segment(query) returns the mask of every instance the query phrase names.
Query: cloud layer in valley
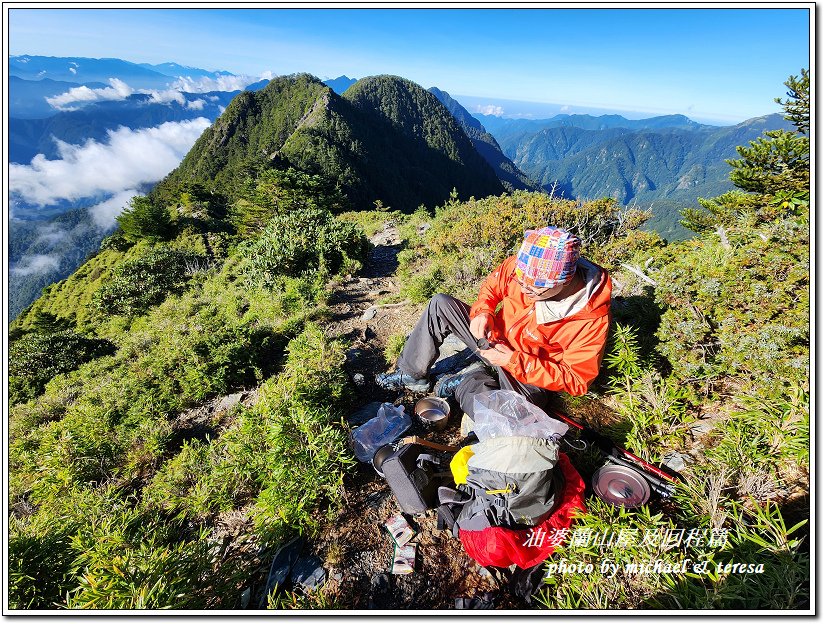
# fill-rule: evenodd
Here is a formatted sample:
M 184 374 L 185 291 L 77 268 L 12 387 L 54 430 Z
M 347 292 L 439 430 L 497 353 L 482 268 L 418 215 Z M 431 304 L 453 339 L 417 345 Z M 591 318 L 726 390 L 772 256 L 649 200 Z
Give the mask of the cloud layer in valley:
M 9 164 L 10 189 L 12 196 L 30 204 L 41 206 L 53 205 L 62 200 L 73 201 L 85 198 L 105 197 L 130 192 L 142 185 L 157 182 L 176 167 L 197 139 L 210 124 L 207 119 L 200 117 L 193 120 L 178 122 L 167 122 L 153 128 L 133 130 L 123 127 L 108 132 L 108 142 L 104 143 L 90 140 L 80 146 L 57 141 L 60 159 L 48 160 L 40 153 L 28 165 Z M 109 197 L 92 209 L 92 213 L 105 220 L 113 209 Z
M 111 86 L 97 89 L 92 89 L 86 86 L 75 87 L 64 93 L 51 97 L 47 97 L 46 100 L 53 108 L 60 110 L 72 110 L 72 105 L 79 103 L 86 103 L 105 100 L 112 101 L 123 100 L 133 94 L 134 90 L 126 83 L 116 78 L 110 78 L 109 82 Z
M 228 92 L 242 90 L 251 84 L 265 78 L 270 80 L 272 77 L 271 72 L 268 72 L 260 77 L 227 75 L 221 75 L 216 78 L 206 77 L 201 77 L 196 79 L 181 76 L 170 87 L 183 92 L 192 93 L 203 93 L 215 91 Z
M 95 224 L 98 228 L 106 230 L 114 226 L 117 217 L 128 204 L 129 200 L 134 196 L 140 194 L 138 190 L 133 188 L 124 190 L 118 192 L 110 198 L 93 206 L 88 209 L 91 216 Z
M 239 91 L 262 79 L 272 79 L 272 72 L 267 72 L 259 77 L 227 75 L 222 75 L 215 78 L 207 77 L 195 78 L 180 76 L 166 90 L 142 89 L 136 90 L 120 79 L 111 78 L 107 81 L 112 86 L 94 89 L 84 86 L 75 87 L 61 94 L 45 99 L 55 110 L 66 111 L 76 110 L 85 104 L 100 101 L 117 101 L 124 100 L 135 93 L 150 95 L 152 103 L 170 104 L 174 102 L 195 110 L 201 110 L 205 102 L 199 99 L 188 103 L 184 93 L 196 94 L 217 91 L 226 92 Z
M 10 268 L 10 271 L 13 275 L 20 276 L 45 273 L 59 269 L 60 260 L 59 256 L 44 254 L 36 254 L 24 257 L 19 264 Z

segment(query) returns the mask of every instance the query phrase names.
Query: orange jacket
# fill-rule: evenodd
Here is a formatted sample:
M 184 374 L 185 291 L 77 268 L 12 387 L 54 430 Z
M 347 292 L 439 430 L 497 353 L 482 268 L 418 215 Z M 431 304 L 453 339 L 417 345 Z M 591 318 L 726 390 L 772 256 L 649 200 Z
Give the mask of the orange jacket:
M 516 259 L 513 255 L 492 272 L 481 287 L 477 301 L 471 306 L 470 319 L 484 312 L 494 315 L 494 327 L 489 340 L 506 343 L 515 351 L 509 363 L 503 367 L 521 382 L 555 391 L 564 391 L 572 395 L 584 395 L 589 385 L 597 376 L 604 353 L 610 320 L 611 279 L 605 270 L 585 260 L 579 261 L 579 270 L 585 278 L 585 290 L 590 293 L 588 299 L 581 299 L 578 310 L 560 319 L 540 324 L 536 322 L 535 304 L 524 296 L 514 277 Z

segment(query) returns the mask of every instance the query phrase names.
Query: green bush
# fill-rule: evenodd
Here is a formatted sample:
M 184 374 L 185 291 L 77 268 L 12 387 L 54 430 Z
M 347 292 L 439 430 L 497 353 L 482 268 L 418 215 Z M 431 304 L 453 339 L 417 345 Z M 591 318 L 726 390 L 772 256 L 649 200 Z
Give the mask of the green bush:
M 629 425 L 625 442 L 627 448 L 647 460 L 660 461 L 667 450 L 681 447 L 688 433 L 688 426 L 693 419 L 688 413 L 687 393 L 676 378 L 670 376 L 665 378 L 648 363 L 640 359 L 635 330 L 617 324 L 613 332 L 611 349 L 604 360 L 613 373 L 608 382 L 616 413 Z
M 694 478 L 692 485 L 677 490 L 675 511 L 680 521 L 691 527 L 713 529 L 726 536 L 723 546 L 712 548 L 707 544 L 695 546 L 690 553 L 694 560 L 707 561 L 708 574 L 698 575 L 667 575 L 663 578 L 667 588 L 647 603 L 650 608 L 679 609 L 804 609 L 810 607 L 810 558 L 803 529 L 809 521 L 803 520 L 788 528 L 779 506 L 769 501 L 760 505 L 751 499 L 737 500 L 725 494 L 723 475 L 712 471 L 713 467 L 706 465 L 702 478 Z M 764 566 L 761 573 L 730 573 L 722 568 L 729 563 L 750 563 Z
M 146 254 L 117 267 L 112 278 L 103 285 L 95 294 L 93 304 L 101 314 L 134 316 L 142 313 L 161 302 L 170 294 L 182 292 L 189 278 L 189 272 L 199 265 L 204 259 L 187 252 L 160 245 Z
M 78 590 L 69 597 L 65 607 L 72 609 L 203 609 L 210 607 L 210 602 L 207 598 L 202 583 L 213 575 L 221 553 L 205 539 L 209 535 L 205 531 L 192 540 L 167 545 L 155 545 L 150 541 L 142 542 L 113 556 L 97 557 L 94 552 L 84 552 L 80 559 L 86 568 L 80 578 Z M 148 529 L 145 538 L 152 539 L 153 533 Z M 192 579 L 198 579 L 199 583 L 193 586 Z
M 11 500 L 29 500 L 36 507 L 33 515 L 18 522 L 11 555 L 27 557 L 12 561 L 12 603 L 23 608 L 57 605 L 72 608 L 203 608 L 236 606 L 238 583 L 247 582 L 260 562 L 241 553 L 229 556 L 212 537 L 213 514 L 246 508 L 264 544 L 275 547 L 296 528 L 310 532 L 338 511 L 342 503 L 343 473 L 353 462 L 341 420 L 348 385 L 342 344 L 327 341 L 321 329 L 311 325 L 290 342 L 283 370 L 260 387 L 258 403 L 252 408 L 238 407 L 228 427 L 213 439 L 185 440 L 179 450 L 150 447 L 170 434 L 154 414 L 167 412 L 170 399 L 148 390 L 146 374 L 133 387 L 114 390 L 112 372 L 99 368 L 93 376 L 96 395 L 76 396 L 63 419 L 46 423 L 13 442 L 11 471 L 38 476 L 16 481 Z M 146 479 L 136 499 L 122 485 L 134 479 Z M 149 479 L 145 471 L 165 453 L 167 459 Z M 145 359 L 134 365 L 143 372 L 159 364 Z M 128 357 L 137 344 L 125 344 L 118 357 Z M 148 455 L 150 465 L 134 463 L 141 452 Z M 152 431 L 162 432 L 157 440 L 150 440 Z M 54 556 L 53 568 L 48 569 L 48 556 Z M 142 385 L 143 396 L 132 394 Z M 163 378 L 172 372 L 156 371 Z
M 359 228 L 351 224 L 337 221 L 329 211 L 313 208 L 276 215 L 271 219 L 260 237 L 253 242 L 243 245 L 240 250 L 241 255 L 248 260 L 245 270 L 246 276 L 251 283 L 271 288 L 280 276 L 296 276 L 324 270 L 333 275 L 342 268 L 351 269 L 351 262 L 364 262 L 369 245 Z
M 62 331 L 53 333 L 29 333 L 12 344 L 9 351 L 9 399 L 11 405 L 28 400 L 42 393 L 46 383 L 56 375 L 70 371 L 93 359 L 114 353 L 116 349 L 113 343 L 104 339 L 88 338 L 69 331 Z
M 111 234 L 107 236 L 101 241 L 99 249 L 102 250 L 106 250 L 125 251 L 134 244 L 134 242 L 126 238 L 121 230 L 117 230 Z
M 77 572 L 75 561 L 78 555 L 72 545 L 71 530 L 66 528 L 52 530 L 41 535 L 34 535 L 23 532 L 18 532 L 12 526 L 8 543 L 9 566 L 8 571 L 8 587 L 9 609 L 53 609 L 64 602 L 66 588 L 73 586 Z
M 230 219 L 239 234 L 244 238 L 252 238 L 261 233 L 273 217 L 290 213 L 315 209 L 335 213 L 339 212 L 348 202 L 341 192 L 320 176 L 307 174 L 291 168 L 284 170 L 266 168 L 249 173 L 240 197 L 232 206 Z
M 297 526 L 310 532 L 319 525 L 319 505 L 328 505 L 327 514 L 334 514 L 342 502 L 343 471 L 354 463 L 340 422 L 348 380 L 341 367 L 344 357 L 342 344 L 328 342 L 318 327 L 310 325 L 289 343 L 287 360 L 283 370 L 260 387 L 258 401 L 254 407 L 239 409 L 235 422 L 214 441 L 193 441 L 185 443 L 179 454 L 164 464 L 144 491 L 144 505 L 198 520 L 217 513 L 252 505 L 251 514 L 258 533 L 266 544 L 276 544 Z
M 267 449 L 263 459 L 266 471 L 252 514 L 258 533 L 266 540 L 281 538 L 287 528 L 298 525 L 314 531 L 322 518 L 317 509 L 323 501 L 326 505 L 327 518 L 333 518 L 343 503 L 343 470 L 354 463 L 341 422 L 343 406 L 347 404 L 348 377 L 342 367 L 345 357 L 342 343 L 328 341 L 319 327 L 309 325 L 303 333 L 290 342 L 287 361 L 283 371 L 261 389 L 262 398 L 256 407 L 264 422 Z
M 350 211 L 339 214 L 335 217 L 340 221 L 357 225 L 362 229 L 367 237 L 371 237 L 384 229 L 386 225 L 391 224 L 398 225 L 406 223 L 410 220 L 410 215 L 403 214 L 399 211 L 373 211 Z
M 803 382 L 808 376 L 809 339 L 809 232 L 804 220 L 789 217 L 753 230 L 740 228 L 727 231 L 726 240 L 714 235 L 670 246 L 654 276 L 657 282 L 656 299 L 665 309 L 658 332 L 659 350 L 668 360 L 679 378 L 700 388 L 723 390 L 725 378 L 736 377 L 749 388 L 760 388 L 770 394 L 787 383 Z
M 644 211 L 621 209 L 615 200 L 607 198 L 583 203 L 552 198 L 544 193 L 517 191 L 512 194 L 462 202 L 452 199 L 437 209 L 430 228 L 421 234 L 409 232 L 409 244 L 398 256 L 402 295 L 418 302 L 426 300 L 434 293 L 444 292 L 474 301 L 479 285 L 498 264 L 516 251 L 522 240 L 524 231 L 552 225 L 569 229 L 582 239 L 584 256 L 609 268 L 629 251 L 618 243 L 635 232 L 650 215 Z M 650 235 L 644 238 L 646 245 L 654 247 L 661 240 L 649 241 Z M 420 214 L 416 212 L 415 219 L 420 222 Z
M 537 597 L 539 605 L 553 609 L 797 609 L 809 607 L 809 557 L 804 551 L 799 530 L 804 522 L 788 528 L 778 508 L 772 504 L 750 507 L 724 497 L 720 503 L 728 510 L 717 525 L 695 503 L 706 499 L 707 492 L 680 489 L 667 514 L 654 513 L 646 506 L 631 511 L 608 504 L 595 497 L 589 499 L 586 512 L 579 514 L 572 533 L 545 564 L 546 574 Z M 763 564 L 763 573 L 732 573 L 723 569 L 729 563 Z M 657 563 L 676 567 L 674 572 L 642 573 L 632 566 L 653 566 Z M 693 565 L 706 566 L 696 571 Z
M 710 464 L 726 467 L 728 488 L 734 488 L 743 496 L 750 496 L 759 501 L 788 495 L 794 487 L 803 487 L 809 470 L 810 434 L 809 393 L 797 385 L 770 396 L 763 391 L 736 397 L 726 405 L 725 416 L 712 430 L 711 441 L 703 452 Z

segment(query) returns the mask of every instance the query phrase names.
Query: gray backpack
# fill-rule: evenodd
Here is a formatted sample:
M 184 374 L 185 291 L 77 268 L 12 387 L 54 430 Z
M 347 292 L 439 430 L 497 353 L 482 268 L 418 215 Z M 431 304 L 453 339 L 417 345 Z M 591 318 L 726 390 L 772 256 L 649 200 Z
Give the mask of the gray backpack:
M 439 488 L 440 509 L 439 513 L 442 523 L 457 535 L 459 528 L 468 531 L 479 531 L 491 526 L 518 529 L 528 528 L 542 523 L 555 509 L 559 491 L 563 491 L 564 484 L 561 470 L 557 468 L 559 445 L 555 439 L 513 436 L 493 438 L 472 445 L 473 455 L 468 459 L 466 482 L 458 485 L 456 490 Z

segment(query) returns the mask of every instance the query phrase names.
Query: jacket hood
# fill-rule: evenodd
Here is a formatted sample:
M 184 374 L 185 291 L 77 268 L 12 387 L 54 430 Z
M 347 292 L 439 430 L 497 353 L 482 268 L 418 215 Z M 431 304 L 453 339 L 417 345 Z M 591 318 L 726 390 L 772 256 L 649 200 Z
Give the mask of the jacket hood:
M 540 325 L 574 317 L 580 319 L 596 318 L 610 314 L 611 280 L 605 270 L 584 258 L 579 258 L 577 271 L 584 283 L 584 288 L 563 299 L 557 300 L 540 300 L 535 302 L 536 322 Z

